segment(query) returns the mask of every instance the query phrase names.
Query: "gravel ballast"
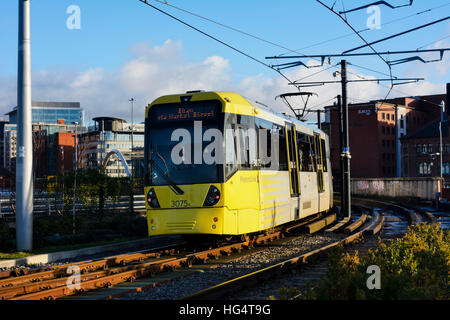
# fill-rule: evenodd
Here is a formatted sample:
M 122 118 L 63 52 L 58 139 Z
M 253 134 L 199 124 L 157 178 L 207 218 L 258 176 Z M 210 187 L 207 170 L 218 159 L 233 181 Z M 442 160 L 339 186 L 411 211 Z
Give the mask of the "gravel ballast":
M 172 300 L 184 297 L 206 288 L 249 273 L 281 261 L 300 255 L 328 244 L 340 239 L 335 235 L 326 236 L 322 235 L 306 235 L 281 244 L 272 243 L 268 245 L 267 249 L 253 253 L 235 260 L 215 266 L 214 268 L 199 270 L 199 272 L 173 281 L 164 283 L 139 293 L 131 293 L 117 299 L 119 300 Z

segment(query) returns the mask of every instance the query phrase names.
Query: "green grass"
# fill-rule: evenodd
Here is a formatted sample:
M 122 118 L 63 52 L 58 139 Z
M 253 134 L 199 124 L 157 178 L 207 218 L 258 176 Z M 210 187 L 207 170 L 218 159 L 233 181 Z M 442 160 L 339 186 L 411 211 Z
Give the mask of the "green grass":
M 32 253 L 26 252 L 20 252 L 6 253 L 0 252 L 0 260 L 6 260 L 23 258 L 29 256 L 33 255 Z

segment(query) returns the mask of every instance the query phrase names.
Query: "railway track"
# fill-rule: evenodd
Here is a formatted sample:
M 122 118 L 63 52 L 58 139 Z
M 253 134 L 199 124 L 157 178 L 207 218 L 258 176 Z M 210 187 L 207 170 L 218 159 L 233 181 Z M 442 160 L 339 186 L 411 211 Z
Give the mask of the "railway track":
M 215 300 L 230 297 L 234 297 L 235 292 L 241 292 L 246 289 L 260 286 L 264 282 L 283 274 L 289 273 L 319 257 L 333 248 L 340 245 L 347 245 L 365 236 L 376 234 L 382 227 L 384 220 L 383 216 L 374 211 L 371 220 L 364 229 L 345 236 L 344 238 L 303 254 L 272 265 L 222 283 L 213 286 L 182 298 L 184 300 L 202 300 L 213 299 Z M 365 218 L 364 212 L 355 223 L 358 224 Z M 361 207 L 360 211 L 365 211 Z
M 377 235 L 387 223 L 385 217 L 390 209 L 403 220 L 408 221 L 408 226 L 423 222 L 436 223 L 434 216 L 425 210 L 415 210 L 411 207 L 393 203 L 355 199 L 355 209 L 361 212 L 359 218 L 353 222 L 349 219 L 344 219 L 324 232 L 341 232 L 347 234 L 345 238 L 304 254 L 269 266 L 236 278 L 215 285 L 181 298 L 187 300 L 231 299 L 236 300 L 265 300 L 271 296 L 280 298 L 280 288 L 294 288 L 299 292 L 293 297 L 281 297 L 296 299 L 302 296 L 302 292 L 307 289 L 308 285 L 317 281 L 327 272 L 326 254 L 330 249 L 340 245 L 346 246 L 346 251 L 350 253 L 357 251 L 361 255 L 367 254 L 368 250 L 376 247 L 378 243 Z M 407 231 L 404 229 L 395 236 L 382 236 L 382 238 L 393 238 Z
M 251 239 L 235 243 L 215 246 L 189 247 L 186 243 L 166 246 L 138 252 L 124 254 L 111 257 L 37 269 L 23 269 L 0 273 L 0 300 L 49 300 L 65 298 L 73 296 L 73 299 L 115 299 L 152 288 L 166 282 L 176 281 L 186 276 L 203 272 L 202 266 L 208 263 L 207 269 L 223 262 L 217 259 L 232 261 L 268 249 L 272 243 L 281 244 L 303 236 L 293 233 L 299 227 L 315 233 L 318 224 L 325 229 L 324 235 L 331 235 L 336 241 L 329 241 L 315 249 L 292 258 L 279 261 L 275 264 L 186 296 L 185 299 L 212 299 L 225 296 L 231 292 L 245 288 L 251 288 L 254 284 L 287 272 L 297 272 L 300 265 L 306 273 L 310 262 L 323 255 L 330 249 L 340 244 L 348 245 L 360 239 L 368 239 L 379 232 L 385 221 L 385 215 L 372 207 L 393 210 L 411 224 L 428 219 L 431 223 L 432 218 L 424 212 L 415 212 L 398 204 L 374 202 L 366 200 L 358 203 L 357 210 L 361 213 L 356 221 L 346 220 L 331 227 L 333 215 L 322 217 L 318 216 L 296 225 Z M 103 289 L 104 294 L 90 297 L 87 293 L 93 291 L 98 292 Z M 80 273 L 78 280 L 68 272 L 69 268 Z M 292 236 L 285 238 L 286 231 L 293 232 Z M 366 241 L 368 247 L 373 247 L 373 243 Z M 124 288 L 112 290 L 119 284 Z
M 261 235 L 255 238 L 235 243 L 209 247 L 201 246 L 189 247 L 187 243 L 166 246 L 138 252 L 124 254 L 106 258 L 72 263 L 37 269 L 23 268 L 11 271 L 3 272 L 0 276 L 0 300 L 54 300 L 73 295 L 81 295 L 89 291 L 105 288 L 110 288 L 118 284 L 126 282 L 130 283 L 142 278 L 153 277 L 166 271 L 172 271 L 179 268 L 189 269 L 194 264 L 204 263 L 209 260 L 215 260 L 223 256 L 230 256 L 283 237 L 286 231 L 280 229 L 269 234 Z M 290 226 L 289 231 L 320 218 L 318 215 L 297 225 Z M 125 293 L 109 296 L 110 299 Z M 74 271 L 79 274 L 78 278 L 73 276 Z M 139 287 L 133 291 L 138 291 L 144 289 Z M 152 286 L 158 284 L 153 281 Z

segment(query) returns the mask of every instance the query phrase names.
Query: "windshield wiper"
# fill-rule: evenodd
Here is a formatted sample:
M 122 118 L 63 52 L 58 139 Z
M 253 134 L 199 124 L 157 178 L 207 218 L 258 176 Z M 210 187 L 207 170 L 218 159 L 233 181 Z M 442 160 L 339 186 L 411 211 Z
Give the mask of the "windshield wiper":
M 151 159 L 150 162 L 153 168 L 154 167 L 159 172 L 168 183 L 174 193 L 178 195 L 183 195 L 184 191 L 177 186 L 170 177 L 169 173 L 167 172 L 169 171 L 166 163 L 165 162 L 163 157 L 156 150 L 156 154 L 160 157 L 164 164 L 166 168 L 166 171 L 162 170 L 156 163 L 155 160 Z

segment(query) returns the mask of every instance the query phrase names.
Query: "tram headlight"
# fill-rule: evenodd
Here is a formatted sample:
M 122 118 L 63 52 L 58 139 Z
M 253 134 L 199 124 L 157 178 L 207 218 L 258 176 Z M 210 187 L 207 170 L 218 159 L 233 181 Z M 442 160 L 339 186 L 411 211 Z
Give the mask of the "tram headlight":
M 219 202 L 220 198 L 220 192 L 218 188 L 213 185 L 212 185 L 209 190 L 204 203 L 203 206 L 213 206 Z
M 156 194 L 153 188 L 151 189 L 150 189 L 147 195 L 147 202 L 151 208 L 160 208 L 160 206 L 158 200 L 156 196 Z

